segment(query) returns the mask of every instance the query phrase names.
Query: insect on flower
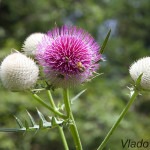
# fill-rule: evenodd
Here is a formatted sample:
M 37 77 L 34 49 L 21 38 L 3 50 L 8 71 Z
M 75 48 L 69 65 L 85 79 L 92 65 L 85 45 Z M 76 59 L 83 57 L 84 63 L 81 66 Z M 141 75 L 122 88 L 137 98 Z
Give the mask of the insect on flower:
M 67 57 L 65 57 L 66 62 L 69 62 L 69 58 Z
M 77 65 L 77 67 L 80 73 L 81 73 L 85 72 L 85 68 L 81 62 L 78 62 Z

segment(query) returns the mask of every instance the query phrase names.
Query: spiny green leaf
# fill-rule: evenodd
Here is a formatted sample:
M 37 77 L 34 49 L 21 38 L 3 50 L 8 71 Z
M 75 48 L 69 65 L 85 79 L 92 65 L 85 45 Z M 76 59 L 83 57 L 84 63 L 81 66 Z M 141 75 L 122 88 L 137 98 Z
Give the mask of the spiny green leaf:
M 53 117 L 49 117 L 51 116 L 48 117 L 50 121 L 51 122 Z
M 39 126 L 40 125 L 36 125 L 33 127 L 29 127 L 28 129 L 25 127 L 17 129 L 0 129 L 0 132 L 15 132 L 22 131 L 26 132 L 27 131 L 36 131 L 40 129 Z M 27 126 L 27 125 L 26 124 L 26 126 Z M 45 127 L 45 129 L 46 129 L 46 128 Z
M 21 128 L 19 129 L 0 129 L 0 132 L 12 132 L 25 131 L 27 129 L 25 128 Z
M 55 127 L 59 125 L 62 126 L 64 121 L 60 120 L 62 121 L 56 119 L 55 117 L 52 117 L 51 123 L 53 128 L 54 127 Z
M 58 121 L 55 117 L 55 120 L 53 117 L 53 127 L 51 123 L 52 122 L 47 122 L 43 124 L 43 121 L 41 120 L 39 121 L 39 125 L 36 125 L 32 127 L 28 127 L 30 126 L 28 124 L 26 120 L 25 123 L 25 127 L 17 129 L 0 129 L 0 132 L 15 132 L 24 131 L 25 134 L 27 130 L 28 131 L 36 131 L 35 135 L 39 130 L 49 129 L 57 127 L 58 125 L 63 126 L 64 125 L 68 125 L 63 121 Z
M 57 126 L 56 118 L 54 117 L 52 117 L 52 119 L 51 123 L 53 127 L 56 126 Z
M 31 122 L 32 126 L 36 125 L 36 124 L 33 118 L 30 113 L 26 110 L 28 115 Z
M 82 95 L 86 90 L 87 89 L 83 90 L 74 97 L 71 99 L 71 103 L 72 103 Z
M 66 126 L 68 121 L 66 120 L 57 120 L 57 118 L 53 117 L 49 117 L 50 121 L 51 122 L 47 122 L 44 117 L 42 113 L 38 110 L 37 111 L 40 118 L 39 125 L 36 125 L 33 118 L 29 113 L 28 111 L 28 115 L 30 119 L 30 122 L 32 119 L 32 125 L 34 126 L 30 127 L 28 122 L 25 119 L 25 128 L 23 125 L 21 121 L 15 116 L 14 116 L 20 128 L 18 129 L 0 129 L 0 132 L 13 132 L 24 131 L 25 134 L 27 130 L 28 131 L 36 131 L 37 134 L 37 131 L 45 129 L 50 129 L 58 126 L 58 125 L 62 126 Z
M 20 128 L 24 128 L 24 127 L 22 123 L 20 120 L 21 119 L 19 119 L 15 116 L 14 116 Z
M 27 121 L 25 119 L 25 124 L 26 130 L 29 130 L 29 125 Z
M 39 129 L 43 129 L 43 123 L 42 119 L 40 119 L 39 124 Z
M 47 122 L 46 119 L 45 119 L 43 114 L 37 109 L 38 114 L 43 123 Z
M 102 45 L 101 49 L 100 54 L 103 54 L 104 51 L 109 38 L 111 31 L 111 29 L 110 29 Z

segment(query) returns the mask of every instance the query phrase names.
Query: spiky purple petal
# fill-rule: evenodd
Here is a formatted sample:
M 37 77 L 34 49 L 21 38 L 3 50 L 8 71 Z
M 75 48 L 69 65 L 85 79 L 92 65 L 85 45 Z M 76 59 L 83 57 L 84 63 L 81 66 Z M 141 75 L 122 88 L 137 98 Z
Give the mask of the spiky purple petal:
M 46 38 L 42 40 L 42 41 L 39 45 L 37 51 L 36 59 L 38 60 L 39 64 L 43 66 L 44 70 L 47 80 L 51 82 L 54 86 L 59 87 L 65 87 L 63 88 L 71 87 L 75 86 L 81 83 L 85 80 L 92 76 L 93 76 L 93 72 L 94 72 L 99 68 L 99 64 L 95 62 L 100 60 L 101 56 L 100 52 L 100 48 L 91 35 L 80 28 L 78 28 L 74 26 L 62 26 L 61 30 L 59 32 L 59 28 L 54 28 L 54 30 L 48 32 Z

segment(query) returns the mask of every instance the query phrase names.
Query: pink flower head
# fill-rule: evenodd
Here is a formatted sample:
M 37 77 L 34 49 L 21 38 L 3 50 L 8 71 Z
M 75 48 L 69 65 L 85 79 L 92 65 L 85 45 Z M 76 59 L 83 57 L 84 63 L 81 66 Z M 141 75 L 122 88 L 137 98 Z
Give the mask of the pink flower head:
M 100 48 L 91 35 L 80 28 L 78 28 L 74 26 L 62 26 L 61 30 L 58 29 L 60 28 L 56 28 L 55 27 L 53 31 L 49 31 L 46 37 L 39 43 L 37 51 L 36 58 L 37 59 L 39 64 L 44 67 L 44 72 L 46 76 L 46 79 L 51 82 L 54 86 L 59 87 L 68 88 L 73 87 L 85 81 L 85 80 L 90 78 L 93 74 L 99 67 L 99 63 L 96 63 L 101 59 Z

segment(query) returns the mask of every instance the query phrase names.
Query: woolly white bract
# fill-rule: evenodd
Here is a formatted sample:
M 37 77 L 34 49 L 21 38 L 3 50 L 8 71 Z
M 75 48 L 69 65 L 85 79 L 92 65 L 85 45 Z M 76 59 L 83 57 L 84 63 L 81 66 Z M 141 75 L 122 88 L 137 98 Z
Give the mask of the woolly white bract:
M 46 34 L 40 33 L 35 33 L 31 34 L 30 36 L 28 36 L 24 42 L 22 49 L 23 53 L 29 56 L 33 56 L 32 55 L 34 56 L 36 52 L 37 47 L 39 43 L 45 35 Z
M 38 77 L 39 69 L 35 62 L 33 60 L 18 52 L 19 53 L 13 53 L 7 56 L 3 61 L 1 65 L 1 71 L 0 76 L 3 84 L 5 88 L 6 88 L 12 91 L 18 91 L 28 89 L 33 86 L 36 82 Z
M 129 69 L 129 72 L 133 80 L 136 81 L 141 74 L 143 73 L 141 80 L 141 83 L 140 83 L 143 89 L 147 89 L 150 90 L 150 57 L 147 57 L 140 59 L 132 64 Z

